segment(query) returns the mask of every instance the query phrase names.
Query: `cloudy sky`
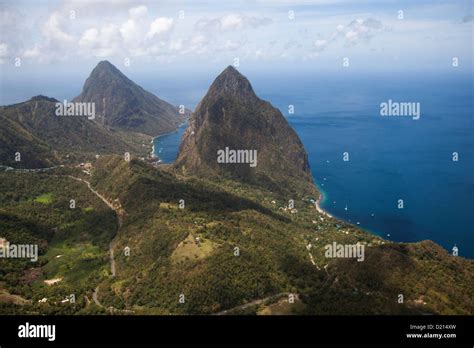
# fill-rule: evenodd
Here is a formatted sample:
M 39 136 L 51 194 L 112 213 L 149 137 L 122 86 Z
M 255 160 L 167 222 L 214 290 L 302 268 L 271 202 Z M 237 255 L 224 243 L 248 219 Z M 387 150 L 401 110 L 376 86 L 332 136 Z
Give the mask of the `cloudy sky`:
M 438 71 L 452 69 L 453 57 L 457 58 L 460 70 L 472 72 L 473 36 L 472 0 L 420 0 L 244 0 L 222 1 L 213 0 L 193 1 L 68 0 L 62 1 L 26 0 L 0 0 L 0 54 L 1 92 L 5 93 L 11 81 L 17 81 L 26 76 L 65 76 L 79 74 L 81 82 L 99 60 L 108 59 L 122 70 L 128 68 L 132 75 L 140 71 L 144 74 L 151 68 L 183 76 L 188 71 L 219 71 L 238 60 L 243 71 L 309 71 L 340 71 L 345 60 L 353 71 Z
M 13 66 L 17 56 L 26 63 L 49 65 L 76 63 L 80 60 L 109 59 L 119 63 L 128 58 L 131 63 L 143 64 L 147 62 L 199 64 L 227 62 L 232 63 L 238 57 L 241 64 L 255 65 L 300 63 L 304 65 L 340 65 L 345 56 L 355 64 L 366 67 L 383 67 L 388 64 L 433 67 L 445 62 L 449 65 L 451 57 L 459 57 L 461 63 L 471 64 L 473 19 L 472 14 L 472 1 L 419 1 L 361 0 L 355 1 L 303 0 L 203 1 L 139 1 L 119 0 L 97 1 L 74 0 L 60 1 L 2 1 L 0 5 L 0 57 L 2 65 Z

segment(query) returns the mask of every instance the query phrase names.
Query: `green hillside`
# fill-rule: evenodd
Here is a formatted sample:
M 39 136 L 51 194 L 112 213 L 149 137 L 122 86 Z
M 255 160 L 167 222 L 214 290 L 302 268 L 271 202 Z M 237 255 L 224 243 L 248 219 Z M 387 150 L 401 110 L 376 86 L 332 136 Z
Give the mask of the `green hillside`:
M 298 212 L 294 214 L 279 209 L 289 198 L 232 181 L 212 181 L 176 176 L 164 168 L 156 168 L 140 160 L 124 161 L 120 156 L 106 156 L 95 162 L 90 180 L 94 188 L 114 204 L 121 217 L 122 225 L 112 243 L 115 257 L 116 277 L 111 276 L 107 248 L 117 229 L 117 222 L 112 210 L 90 192 L 85 184 L 64 176 L 76 173 L 71 169 L 41 174 L 2 173 L 0 202 L 3 237 L 9 240 L 37 240 L 42 245 L 40 266 L 2 260 L 1 285 L 8 293 L 32 300 L 32 304 L 3 305 L 2 313 L 20 312 L 49 313 L 106 313 L 109 306 L 137 314 L 209 314 L 227 310 L 231 313 L 263 313 L 278 309 L 279 313 L 322 314 L 402 314 L 415 313 L 472 314 L 474 309 L 472 283 L 474 269 L 472 261 L 450 255 L 443 249 L 429 241 L 412 244 L 392 243 L 331 218 L 320 215 L 309 201 L 310 197 L 293 197 Z M 353 259 L 327 259 L 324 254 L 324 246 L 335 241 L 341 243 L 364 243 L 366 247 L 364 263 Z M 42 297 L 59 298 L 72 290 L 80 300 L 74 306 L 55 307 L 36 303 Z M 80 209 L 68 209 L 67 197 L 78 197 Z M 97 284 L 101 307 L 91 302 L 92 292 Z M 280 303 L 289 293 L 297 295 L 296 304 Z M 46 286 L 44 279 L 63 278 L 58 284 Z M 238 307 L 261 299 L 266 300 L 242 310 Z M 24 282 L 25 275 L 40 274 L 30 282 Z M 399 293 L 404 295 L 404 304 L 397 303 Z M 185 204 L 184 210 L 179 207 L 181 198 Z M 47 202 L 37 202 L 49 194 Z M 184 303 L 180 303 L 180 295 L 184 295 Z M 129 255 L 124 254 L 127 246 L 130 251 Z
M 0 164 L 20 168 L 31 168 L 48 167 L 54 165 L 68 163 L 76 163 L 94 158 L 96 154 L 107 154 L 128 152 L 146 157 L 151 151 L 151 137 L 141 134 L 109 130 L 84 117 L 60 117 L 55 114 L 55 99 L 39 96 L 25 102 L 13 105 L 0 107 Z M 21 161 L 15 162 L 15 155 L 18 151 L 21 155 Z

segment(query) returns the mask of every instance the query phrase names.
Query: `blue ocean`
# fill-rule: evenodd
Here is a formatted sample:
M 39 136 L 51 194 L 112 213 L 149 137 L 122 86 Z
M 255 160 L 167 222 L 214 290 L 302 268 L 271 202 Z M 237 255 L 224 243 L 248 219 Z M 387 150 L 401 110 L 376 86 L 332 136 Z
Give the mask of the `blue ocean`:
M 474 258 L 474 229 L 472 221 L 474 189 L 473 76 L 454 73 L 420 75 L 416 73 L 368 76 L 342 72 L 329 74 L 290 74 L 271 77 L 247 74 L 257 94 L 279 108 L 299 135 L 308 153 L 313 176 L 324 197 L 321 206 L 331 214 L 390 240 L 404 242 L 412 242 L 429 239 L 435 241 L 450 251 L 456 244 L 460 256 Z M 381 117 L 380 104 L 389 100 L 397 102 L 412 102 L 420 104 L 420 118 L 416 121 L 411 117 Z M 155 139 L 155 151 L 166 164 L 175 160 L 180 140 L 185 127 L 181 127 L 178 131 Z M 295 113 L 289 114 L 289 105 L 293 105 Z M 202 84 L 202 96 L 208 85 Z M 457 161 L 452 161 L 455 151 L 458 155 Z M 349 161 L 342 160 L 345 152 Z M 402 210 L 398 201 L 403 200 Z

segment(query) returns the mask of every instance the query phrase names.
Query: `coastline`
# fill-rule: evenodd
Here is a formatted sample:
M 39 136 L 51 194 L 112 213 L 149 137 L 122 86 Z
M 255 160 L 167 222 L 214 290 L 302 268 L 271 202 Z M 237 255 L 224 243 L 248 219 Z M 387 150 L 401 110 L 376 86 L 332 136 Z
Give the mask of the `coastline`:
M 415 243 L 420 241 L 411 242 L 401 241 L 396 241 L 386 237 L 388 236 L 384 233 L 381 233 L 375 230 L 355 224 L 352 222 L 347 220 L 342 217 L 335 216 L 329 213 L 323 209 L 320 205 L 322 201 L 326 198 L 324 191 L 320 188 L 315 179 L 316 186 L 320 195 L 318 199 L 315 203 L 316 208 L 319 213 L 327 217 L 333 218 L 344 222 L 352 225 L 361 230 L 381 238 L 390 242 L 399 243 Z M 449 249 L 444 248 L 447 250 Z
M 315 201 L 315 206 L 318 212 L 323 215 L 330 218 L 334 218 L 335 217 L 323 209 L 321 208 L 320 204 L 324 198 L 324 193 L 318 186 L 318 190 L 320 194 L 316 202 Z
M 157 136 L 153 137 L 151 141 L 152 145 L 151 157 L 154 158 L 158 158 L 160 157 L 156 154 L 155 153 L 155 149 L 154 145 L 155 139 L 157 139 L 161 137 L 173 134 L 177 132 L 178 132 L 179 129 L 187 124 L 187 121 L 184 122 L 178 125 L 178 127 L 174 130 L 167 133 L 161 134 Z

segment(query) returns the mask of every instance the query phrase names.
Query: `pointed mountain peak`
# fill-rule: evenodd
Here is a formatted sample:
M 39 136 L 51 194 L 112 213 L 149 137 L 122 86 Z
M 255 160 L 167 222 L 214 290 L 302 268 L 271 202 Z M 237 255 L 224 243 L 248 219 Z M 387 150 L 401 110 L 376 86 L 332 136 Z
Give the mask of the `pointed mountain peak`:
M 174 167 L 185 174 L 209 177 L 225 177 L 263 186 L 275 192 L 281 192 L 299 187 L 312 193 L 314 189 L 306 152 L 298 136 L 288 123 L 279 110 L 256 96 L 248 79 L 234 68 L 229 66 L 216 78 L 190 118 L 189 125 L 182 138 L 179 153 Z M 230 154 L 232 150 L 241 153 L 255 154 L 255 163 L 250 165 L 249 156 L 246 161 L 230 157 L 222 158 L 218 154 Z
M 80 94 L 72 101 L 95 103 L 96 121 L 110 127 L 143 133 L 154 136 L 173 131 L 183 122 L 186 116 L 179 113 L 177 108 L 145 90 L 128 78 L 116 67 L 107 60 L 103 60 L 96 65 L 87 79 Z
M 238 72 L 238 70 L 231 65 L 230 65 L 225 69 L 224 69 L 220 75 L 237 75 L 244 76 Z
M 220 73 L 214 81 L 210 87 L 208 92 L 208 96 L 212 96 L 216 97 L 218 96 L 237 97 L 241 99 L 249 100 L 249 99 L 253 101 L 257 98 L 250 83 L 248 79 L 244 76 L 236 69 L 230 65 Z
M 100 61 L 97 65 L 97 67 L 115 67 L 114 65 L 107 60 L 102 60 L 104 61 Z
M 102 60 L 104 61 L 100 61 L 92 71 L 90 76 L 93 77 L 103 77 L 109 75 L 115 76 L 119 76 L 128 80 L 124 74 L 110 62 L 106 60 Z
M 114 65 L 107 60 L 103 60 L 98 63 L 95 69 L 99 69 L 104 70 L 108 69 L 109 70 L 118 70 Z

